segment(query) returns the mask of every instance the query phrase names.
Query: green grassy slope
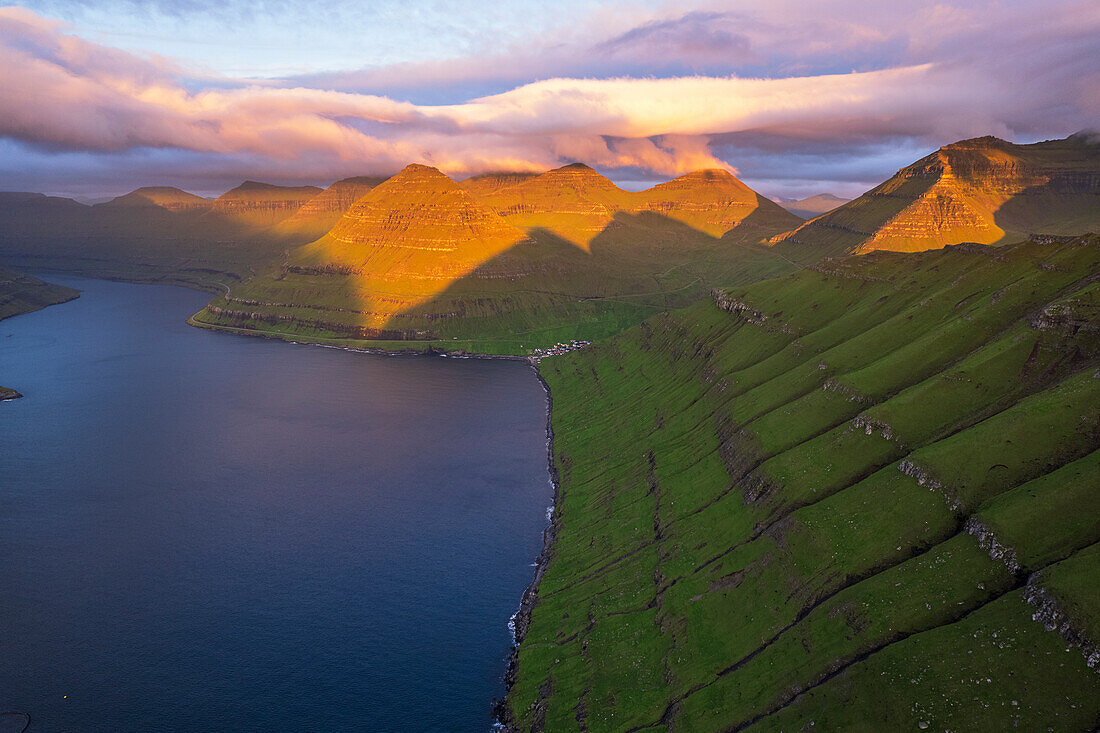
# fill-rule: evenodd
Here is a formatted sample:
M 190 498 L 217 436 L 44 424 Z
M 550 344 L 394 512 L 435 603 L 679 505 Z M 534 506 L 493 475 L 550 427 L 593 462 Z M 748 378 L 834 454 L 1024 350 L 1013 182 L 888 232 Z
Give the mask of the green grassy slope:
M 509 699 L 515 730 L 683 730 L 687 731 L 827 729 L 1090 729 L 1100 722 L 1100 675 L 1085 664 L 1100 631 L 1100 597 L 1095 592 L 1100 524 L 1100 238 L 996 247 L 964 246 L 917 254 L 873 253 L 717 294 L 716 299 L 652 318 L 602 345 L 541 362 L 554 398 L 555 466 L 560 478 L 551 555 L 532 611 L 517 620 L 523 638 Z
M 413 346 L 519 355 L 563 340 L 604 338 L 667 308 L 681 307 L 705 295 L 710 289 L 774 277 L 796 268 L 781 253 L 760 243 L 800 221 L 723 171 L 700 171 L 637 193 L 627 192 L 586 166 L 572 165 L 537 176 L 486 176 L 456 185 L 436 170 L 412 165 L 359 200 L 324 238 L 290 252 L 280 268 L 272 268 L 211 302 L 191 322 L 278 337 L 378 347 L 377 341 L 411 341 Z M 511 231 L 507 249 L 485 246 L 487 227 Z
M 78 297 L 79 291 L 68 287 L 52 284 L 14 270 L 0 267 L 0 320 L 13 316 L 38 310 L 54 304 L 68 301 Z
M 521 244 L 478 267 L 473 273 L 455 281 L 428 302 L 390 319 L 382 331 L 364 327 L 365 303 L 385 296 L 376 290 L 367 291 L 353 274 L 284 272 L 234 285 L 228 297 L 219 297 L 194 317 L 194 323 L 259 331 L 265 335 L 365 347 L 435 347 L 483 353 L 522 354 L 563 340 L 604 338 L 663 310 L 685 305 L 704 296 L 713 286 L 746 283 L 790 272 L 795 267 L 765 247 L 728 242 L 699 233 L 682 224 L 647 214 L 640 223 L 633 219 L 594 240 L 589 254 L 544 232 L 536 241 Z

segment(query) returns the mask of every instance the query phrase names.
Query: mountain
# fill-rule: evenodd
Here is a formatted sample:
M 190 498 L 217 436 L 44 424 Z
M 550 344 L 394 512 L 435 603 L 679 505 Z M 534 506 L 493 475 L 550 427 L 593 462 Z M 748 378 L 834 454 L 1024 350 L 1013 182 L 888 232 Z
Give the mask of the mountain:
M 809 197 L 796 200 L 788 200 L 779 202 L 783 208 L 804 219 L 811 219 L 836 208 L 851 200 L 835 196 L 830 193 L 822 193 Z
M 96 206 L 109 207 L 155 207 L 174 212 L 202 212 L 210 210 L 213 205 L 212 201 L 174 187 L 143 187 Z
M 725 290 L 682 310 L 660 314 L 602 343 L 540 361 L 539 370 L 553 397 L 552 466 L 557 483 L 553 517 L 535 581 L 514 621 L 519 645 L 502 714 L 508 730 L 1038 730 L 1093 730 L 1100 711 L 1100 593 L 1100 236 L 1051 238 L 999 247 L 965 245 L 918 253 L 879 252 L 825 262 L 779 279 Z
M 272 226 L 290 217 L 306 203 L 321 193 L 322 189 L 312 186 L 289 187 L 250 181 L 245 182 L 215 199 L 210 214 L 214 217 L 251 228 L 263 228 Z
M 21 268 L 48 268 L 91 276 L 133 281 L 170 283 L 222 292 L 227 282 L 241 279 L 282 256 L 286 248 L 285 238 L 267 232 L 265 208 L 277 212 L 293 196 L 304 197 L 299 189 L 279 190 L 249 194 L 248 190 L 227 194 L 220 205 L 172 187 L 147 187 L 90 207 L 73 200 L 34 193 L 0 192 L 0 260 Z M 312 195 L 312 189 L 307 188 L 304 195 Z
M 790 227 L 798 219 L 756 194 L 725 172 L 704 171 L 640 193 L 626 192 L 589 167 L 575 164 L 534 176 L 496 174 L 457 184 L 433 168 L 415 165 L 370 191 L 320 240 L 291 251 L 282 268 L 265 272 L 216 299 L 191 320 L 195 324 L 326 342 L 372 340 L 416 340 L 451 349 L 521 353 L 565 339 L 603 337 L 660 310 L 690 302 L 716 284 L 732 284 L 787 272 L 794 266 L 757 242 Z
M 680 222 L 711 237 L 722 237 L 746 223 L 736 238 L 742 241 L 755 241 L 798 226 L 800 220 L 769 200 L 761 196 L 724 170 L 699 170 L 640 192 L 625 191 L 587 165 L 575 163 L 532 177 L 528 177 L 511 186 L 482 184 L 471 190 L 507 220 L 535 237 L 548 234 L 587 249 L 596 236 L 606 233 L 618 214 L 656 214 L 672 222 Z M 660 227 L 657 219 L 648 217 L 645 228 Z
M 478 202 L 457 184 L 434 168 L 415 164 L 377 186 L 355 202 L 325 236 L 292 252 L 278 276 L 268 279 L 259 278 L 242 291 L 247 294 L 222 306 L 208 306 L 206 314 L 223 319 L 243 313 L 231 308 L 278 304 L 275 318 L 309 325 L 324 319 L 352 328 L 359 337 L 385 337 L 387 324 L 427 300 L 489 259 L 527 239 L 525 235 Z
M 610 180 L 584 164 L 574 163 L 524 180 L 514 185 L 481 191 L 479 197 L 489 207 L 496 211 L 513 225 L 534 235 L 548 234 L 587 249 L 592 240 L 606 228 L 618 211 L 630 211 L 631 193 L 621 190 Z
M 730 236 L 735 229 L 739 238 L 744 241 L 766 238 L 769 232 L 788 229 L 798 225 L 799 220 L 768 199 L 758 194 L 727 171 L 719 169 L 711 169 L 692 172 L 633 195 L 631 205 L 632 211 L 657 213 L 683 223 L 715 237 Z
M 1100 145 L 1082 133 L 1065 139 L 1019 146 L 993 137 L 981 137 L 948 145 L 902 170 L 880 186 L 787 234 L 772 239 L 785 254 L 800 259 L 884 250 L 919 251 L 964 242 L 992 244 L 1014 241 L 1033 233 L 1074 234 L 1100 230 Z
M 473 176 L 459 182 L 460 186 L 475 196 L 480 197 L 504 188 L 522 183 L 538 175 L 537 173 L 523 172 L 491 172 Z
M 310 241 L 320 238 L 332 228 L 355 202 L 385 180 L 385 177 L 349 177 L 334 183 L 320 193 L 306 201 L 296 212 L 276 225 L 274 231 L 284 236 Z
M 0 242 L 26 239 L 45 240 L 66 236 L 72 232 L 89 226 L 92 208 L 68 198 L 49 196 L 40 193 L 22 192 L 0 192 Z

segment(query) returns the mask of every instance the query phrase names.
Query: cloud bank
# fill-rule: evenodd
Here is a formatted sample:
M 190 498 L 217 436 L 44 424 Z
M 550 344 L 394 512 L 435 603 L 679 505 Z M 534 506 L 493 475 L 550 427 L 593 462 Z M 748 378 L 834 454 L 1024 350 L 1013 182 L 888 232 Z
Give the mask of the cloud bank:
M 810 35 L 802 22 L 792 28 L 801 45 L 785 54 L 772 47 L 778 32 L 775 23 L 702 8 L 671 8 L 669 18 L 648 19 L 623 32 L 621 23 L 608 23 L 609 36 L 586 45 L 570 64 L 560 60 L 570 50 L 516 52 L 515 74 L 527 74 L 541 52 L 551 69 L 650 56 L 662 50 L 690 62 L 752 64 L 763 58 L 786 59 L 780 75 L 751 78 L 736 74 L 585 78 L 564 76 L 517 83 L 504 91 L 449 104 L 421 104 L 351 89 L 372 79 L 383 88 L 387 70 L 292 82 L 253 81 L 193 73 L 180 61 L 118 50 L 80 38 L 59 22 L 18 7 L 0 9 L 0 136 L 21 161 L 78 155 L 117 161 L 120 177 L 143 151 L 158 151 L 158 166 L 194 171 L 213 157 L 232 179 L 269 171 L 281 178 L 332 179 L 343 175 L 391 172 L 410 162 L 428 163 L 457 176 L 488 170 L 541 170 L 577 159 L 607 171 L 629 171 L 642 176 L 670 176 L 705 167 L 738 168 L 739 146 L 755 162 L 764 147 L 808 161 L 807 146 L 824 156 L 886 146 L 907 149 L 986 134 L 1024 140 L 1061 135 L 1096 124 L 1100 111 L 1100 7 L 1089 4 L 1047 6 L 1041 16 L 1024 8 L 980 16 L 971 8 L 936 5 L 909 19 L 912 27 L 890 66 L 842 73 L 798 72 L 799 58 L 849 58 L 863 42 L 879 56 L 897 40 L 871 23 L 862 25 L 831 17 L 828 24 L 847 27 L 842 35 Z M 428 83 L 437 63 L 389 67 L 389 84 Z M 465 59 L 441 78 L 489 79 L 495 57 Z M 750 170 L 757 177 L 780 181 L 783 176 Z M 830 13 L 842 12 L 842 4 L 832 3 Z

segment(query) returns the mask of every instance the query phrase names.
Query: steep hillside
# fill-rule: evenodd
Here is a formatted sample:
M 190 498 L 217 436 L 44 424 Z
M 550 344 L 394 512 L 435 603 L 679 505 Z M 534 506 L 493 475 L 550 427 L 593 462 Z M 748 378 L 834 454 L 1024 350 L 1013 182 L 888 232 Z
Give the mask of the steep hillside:
M 540 370 L 553 392 L 554 465 L 559 481 L 551 537 L 536 595 L 529 592 L 516 625 L 521 642 L 508 701 L 511 729 L 563 731 L 910 730 L 1093 730 L 1100 716 L 1100 622 L 1100 387 L 1100 237 L 992 247 L 968 245 L 919 254 L 879 253 L 828 262 L 783 278 L 725 291 L 688 308 L 656 316 L 603 344 L 541 361 Z
M 832 210 L 850 201 L 850 199 L 841 198 L 829 193 L 824 193 L 797 200 L 783 201 L 779 204 L 786 210 L 804 219 L 810 219 Z
M 355 202 L 386 179 L 378 177 L 353 177 L 337 181 L 320 193 L 309 199 L 293 214 L 275 226 L 274 232 L 282 236 L 307 242 L 320 238 L 332 228 Z
M 252 181 L 245 182 L 215 199 L 210 216 L 249 227 L 258 228 L 269 227 L 287 219 L 295 213 L 306 203 L 320 194 L 323 190 L 314 186 L 286 187 Z
M 1077 234 L 1100 230 L 1100 146 L 1084 135 L 1020 146 L 990 136 L 950 144 L 904 169 L 874 190 L 772 241 L 787 255 L 800 260 L 880 250 L 919 251 L 964 242 L 991 244 L 1010 242 L 1034 233 Z
M 563 340 L 607 336 L 658 311 L 688 303 L 715 285 L 746 282 L 788 271 L 794 266 L 764 246 L 749 244 L 786 227 L 794 218 L 723 172 L 702 171 L 638 194 L 627 192 L 586 166 L 573 165 L 533 177 L 497 174 L 456 185 L 436 170 L 413 165 L 360 200 L 325 238 L 294 251 L 283 267 L 235 287 L 193 318 L 194 323 L 293 338 L 345 343 L 364 339 L 417 340 L 453 350 L 522 353 Z M 419 239 L 448 241 L 445 249 Z M 752 235 L 730 236 L 729 227 Z

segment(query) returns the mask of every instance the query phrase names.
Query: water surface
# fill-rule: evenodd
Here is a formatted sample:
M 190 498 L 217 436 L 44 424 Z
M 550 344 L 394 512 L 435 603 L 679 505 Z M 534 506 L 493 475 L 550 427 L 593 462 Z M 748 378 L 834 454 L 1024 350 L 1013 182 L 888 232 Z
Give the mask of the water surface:
M 489 727 L 490 700 L 499 693 L 510 637 L 506 624 L 530 578 L 551 493 L 545 469 L 545 401 L 541 387 L 527 366 L 515 362 L 374 356 L 208 332 L 186 326 L 184 318 L 204 305 L 206 295 L 177 288 L 119 284 L 50 275 L 49 280 L 84 290 L 78 300 L 0 322 L 0 384 L 18 389 L 26 398 L 0 404 L 0 709 L 30 712 L 33 731 L 421 730 L 482 731 Z

